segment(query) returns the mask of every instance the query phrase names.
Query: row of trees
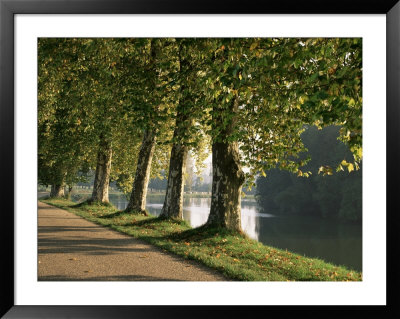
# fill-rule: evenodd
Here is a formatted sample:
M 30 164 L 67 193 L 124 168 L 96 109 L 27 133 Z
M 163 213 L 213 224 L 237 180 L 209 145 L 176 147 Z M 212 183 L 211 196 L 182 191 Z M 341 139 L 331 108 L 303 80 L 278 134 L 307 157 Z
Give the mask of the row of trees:
M 333 166 L 343 160 L 347 162 L 351 160 L 352 154 L 344 144 L 337 140 L 339 133 L 339 127 L 331 126 L 318 131 L 315 127 L 308 128 L 302 135 L 302 140 L 308 151 L 303 156 L 310 155 L 311 159 L 303 169 L 314 173 L 308 178 L 301 178 L 290 172 L 274 169 L 266 172 L 268 177 L 257 177 L 257 198 L 262 209 L 275 215 L 294 216 L 312 216 L 362 222 L 362 180 L 361 169 L 349 174 L 348 168 L 335 174 L 322 176 L 318 172 L 321 166 L 326 165 Z
M 167 172 L 167 187 L 162 216 L 169 218 L 182 218 L 182 207 L 185 165 L 189 150 L 200 167 L 207 155 L 207 149 L 211 149 L 213 171 L 211 208 L 207 225 L 241 230 L 240 209 L 241 191 L 244 183 L 253 184 L 255 176 L 275 167 L 307 176 L 300 168 L 308 161 L 297 156 L 305 149 L 300 137 L 305 124 L 321 127 L 334 124 L 341 126 L 340 137 L 350 148 L 353 155 L 352 163 L 342 162 L 337 169 L 349 164 L 357 169 L 361 158 L 362 85 L 361 39 L 315 38 L 311 39 L 279 38 L 172 38 L 130 39 L 120 38 L 74 39 L 42 38 L 38 41 L 38 85 L 39 183 L 52 186 L 51 196 L 60 196 L 64 185 L 72 185 L 82 179 L 90 169 L 96 169 L 92 198 L 92 202 L 107 202 L 109 181 L 116 181 L 123 191 L 131 193 L 127 211 L 144 212 L 147 188 L 150 177 L 157 177 L 163 169 Z M 320 172 L 330 174 L 333 168 L 325 164 Z M 244 174 L 243 165 L 248 168 Z

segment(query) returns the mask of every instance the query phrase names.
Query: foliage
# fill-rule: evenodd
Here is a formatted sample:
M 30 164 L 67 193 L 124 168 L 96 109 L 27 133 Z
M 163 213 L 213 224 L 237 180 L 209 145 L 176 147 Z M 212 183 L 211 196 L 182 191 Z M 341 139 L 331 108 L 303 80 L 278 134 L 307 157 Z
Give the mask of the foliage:
M 204 39 L 206 57 L 203 70 L 198 73 L 200 85 L 203 89 L 203 94 L 206 114 L 212 113 L 212 118 L 205 116 L 203 120 L 210 125 L 209 133 L 215 141 L 239 141 L 242 158 L 242 165 L 250 168 L 248 176 L 249 184 L 257 173 L 261 174 L 277 165 L 283 169 L 302 174 L 298 167 L 304 166 L 307 161 L 297 159 L 298 154 L 305 150 L 300 138 L 305 123 L 322 127 L 335 124 L 342 126 L 340 138 L 349 145 L 353 155 L 354 167 L 357 168 L 362 155 L 361 146 L 361 108 L 362 104 L 361 91 L 361 39 L 318 38 L 302 39 L 293 38 L 251 39 Z M 237 100 L 240 109 L 236 112 L 232 112 L 232 100 Z M 228 132 L 223 131 L 233 123 L 233 128 Z
M 340 218 L 359 220 L 359 204 L 352 199 L 360 192 L 360 187 L 346 181 L 340 192 L 332 192 L 332 185 L 343 180 L 344 171 L 350 172 L 359 170 L 362 156 L 362 39 L 358 38 L 141 38 L 134 39 L 121 38 L 41 38 L 38 42 L 38 88 L 39 182 L 43 184 L 73 184 L 83 180 L 95 168 L 98 149 L 102 139 L 111 141 L 113 152 L 111 177 L 125 193 L 130 192 L 138 158 L 138 152 L 144 131 L 151 128 L 158 135 L 152 170 L 152 178 L 161 177 L 161 171 L 167 171 L 171 144 L 179 141 L 190 148 L 199 172 L 213 142 L 239 142 L 241 165 L 247 168 L 246 178 L 250 187 L 255 176 L 268 174 L 280 182 L 270 190 L 275 197 L 268 205 L 294 213 L 292 202 L 312 214 L 331 216 L 330 208 L 334 206 Z M 310 159 L 303 155 L 306 149 L 301 137 L 306 125 L 322 128 L 334 125 L 340 126 L 339 137 L 351 150 L 345 157 L 328 157 L 331 161 L 319 164 L 318 157 L 307 165 Z M 283 169 L 301 176 L 311 176 L 310 180 L 294 180 L 292 175 L 274 175 L 274 168 Z M 174 128 L 181 125 L 181 134 L 174 136 Z M 334 182 L 326 183 L 321 175 L 326 175 Z M 186 120 L 177 122 L 178 115 Z M 314 162 L 320 165 L 315 172 Z M 303 190 L 302 199 L 296 196 Z M 351 176 L 361 176 L 359 171 Z
M 76 47 L 65 41 L 58 41 L 54 39 L 39 39 L 38 44 L 38 130 L 39 146 L 38 151 L 39 183 L 46 185 L 53 184 L 72 184 L 79 181 L 85 180 L 89 167 L 88 163 L 89 157 L 86 152 L 88 140 L 83 138 L 84 131 L 80 125 L 80 110 L 74 105 L 76 101 L 70 97 L 75 95 L 77 89 L 72 80 L 70 71 L 74 68 L 75 62 L 81 58 L 76 53 Z M 78 76 L 78 71 L 74 69 L 77 73 L 73 72 L 74 76 Z
M 124 191 L 130 191 L 142 134 L 147 118 L 160 113 L 151 111 L 144 101 L 148 100 L 148 91 L 143 91 L 153 79 L 145 71 L 146 64 L 148 41 L 125 39 L 46 39 L 39 39 L 39 78 L 38 97 L 39 111 L 38 115 L 39 137 L 39 179 L 41 183 L 53 184 L 57 174 L 59 182 L 65 182 L 65 176 L 72 184 L 83 180 L 77 177 L 95 168 L 97 151 L 101 140 L 111 141 L 113 150 L 113 161 L 111 179 L 116 180 Z M 156 150 L 157 160 L 154 164 L 153 175 L 157 176 L 159 170 L 166 167 L 168 150 L 164 145 Z M 131 101 L 142 102 L 141 107 L 133 107 Z M 165 119 L 157 116 L 159 128 Z M 136 75 L 140 72 L 148 76 L 138 79 Z M 168 137 L 168 130 L 162 133 Z

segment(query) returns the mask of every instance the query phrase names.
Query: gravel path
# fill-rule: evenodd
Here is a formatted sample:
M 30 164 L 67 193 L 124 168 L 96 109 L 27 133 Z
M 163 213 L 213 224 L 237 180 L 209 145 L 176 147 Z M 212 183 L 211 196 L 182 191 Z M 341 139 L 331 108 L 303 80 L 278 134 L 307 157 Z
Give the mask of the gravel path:
M 38 211 L 38 281 L 76 281 L 80 280 L 87 281 L 226 281 L 227 279 L 215 271 L 199 264 L 165 252 L 156 247 L 134 238 L 114 231 L 95 224 L 64 210 L 39 202 Z

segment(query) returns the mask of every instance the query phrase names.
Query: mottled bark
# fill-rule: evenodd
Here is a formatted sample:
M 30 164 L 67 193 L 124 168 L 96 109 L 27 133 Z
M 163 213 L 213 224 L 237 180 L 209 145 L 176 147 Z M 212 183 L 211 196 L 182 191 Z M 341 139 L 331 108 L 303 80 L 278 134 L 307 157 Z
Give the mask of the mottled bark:
M 50 197 L 54 198 L 59 197 L 63 197 L 64 195 L 64 185 L 59 184 L 58 184 L 51 185 L 51 188 Z
M 184 183 L 184 175 L 186 168 L 186 162 L 188 151 L 188 147 L 179 142 L 173 144 L 171 152 L 168 180 L 165 199 L 161 214 L 161 216 L 168 218 L 172 218 L 183 219 L 183 205 Z
M 175 141 L 172 147 L 171 152 L 166 194 L 163 207 L 161 212 L 161 216 L 169 218 L 183 219 L 183 206 L 184 184 L 185 184 L 184 177 L 186 169 L 186 163 L 188 152 L 188 148 L 185 144 L 185 135 L 186 135 L 191 121 L 189 115 L 188 106 L 184 97 L 179 102 L 175 125 L 174 136 Z M 182 45 L 181 40 L 178 40 L 179 48 L 178 54 L 179 64 L 179 72 L 183 71 L 188 72 L 189 66 L 188 62 L 182 58 L 181 53 Z M 183 92 L 185 88 L 185 85 L 181 85 L 180 89 L 182 96 L 184 96 Z
M 144 134 L 141 147 L 138 158 L 137 167 L 133 184 L 132 192 L 130 198 L 126 211 L 133 211 L 145 213 L 146 198 L 147 194 L 147 189 L 149 181 L 152 160 L 156 142 L 156 136 L 154 131 L 150 129 L 147 129 Z
M 111 143 L 105 140 L 101 140 L 98 153 L 97 160 L 97 164 L 95 173 L 95 177 L 91 201 L 96 202 L 103 202 L 101 203 L 109 202 L 109 183 L 111 170 L 112 154 L 112 150 Z
M 241 168 L 239 159 L 239 155 L 237 142 L 225 143 L 213 143 L 212 148 L 213 181 L 212 184 L 212 195 L 210 213 L 207 223 L 209 225 L 224 227 L 229 229 L 241 231 L 241 189 L 245 180 L 244 173 Z
M 212 145 L 212 162 L 213 170 L 212 193 L 211 205 L 209 217 L 206 224 L 210 226 L 215 226 L 222 227 L 233 230 L 241 231 L 241 189 L 245 179 L 245 175 L 241 168 L 240 161 L 238 143 L 234 141 L 232 142 L 227 141 L 227 137 L 229 137 L 235 125 L 235 117 L 233 116 L 227 126 L 222 129 L 217 141 L 214 141 Z M 233 114 L 237 111 L 238 101 L 235 100 L 230 110 Z M 217 117 L 217 122 L 222 128 L 223 117 Z

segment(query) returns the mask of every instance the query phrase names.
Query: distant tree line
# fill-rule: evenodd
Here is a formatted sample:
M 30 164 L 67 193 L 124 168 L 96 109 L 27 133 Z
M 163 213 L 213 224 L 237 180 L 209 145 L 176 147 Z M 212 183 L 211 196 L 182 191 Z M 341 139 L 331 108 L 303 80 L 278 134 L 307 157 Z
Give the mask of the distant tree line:
M 338 140 L 339 132 L 339 126 L 330 126 L 321 130 L 311 127 L 304 132 L 301 137 L 308 152 L 302 156 L 310 155 L 311 161 L 301 169 L 313 173 L 307 178 L 299 177 L 295 174 L 277 169 L 272 169 L 266 172 L 267 177 L 258 177 L 257 182 L 257 198 L 261 207 L 267 212 L 277 215 L 294 216 L 314 216 L 360 222 L 362 218 L 362 170 L 353 171 L 349 174 L 348 169 L 330 174 L 317 174 L 321 166 L 332 166 L 336 163 L 350 160 L 352 155 L 347 146 Z

